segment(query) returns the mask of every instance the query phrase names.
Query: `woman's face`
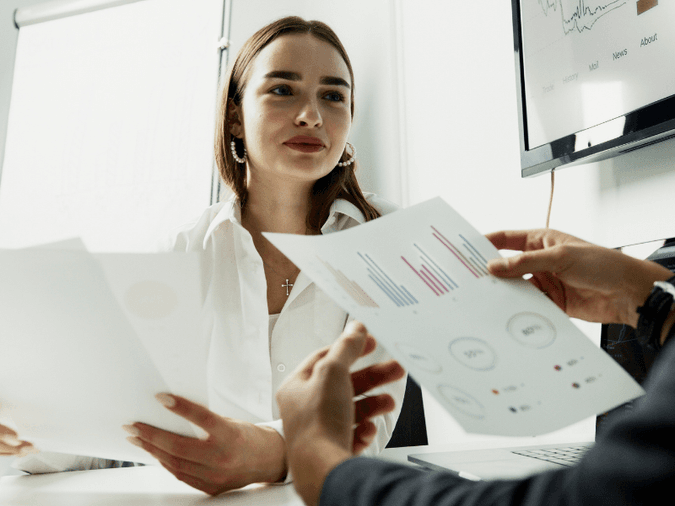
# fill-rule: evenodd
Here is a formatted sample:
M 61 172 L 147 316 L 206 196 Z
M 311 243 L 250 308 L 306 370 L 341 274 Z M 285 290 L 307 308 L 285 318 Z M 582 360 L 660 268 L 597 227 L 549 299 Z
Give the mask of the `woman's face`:
M 342 155 L 351 125 L 351 80 L 347 65 L 333 46 L 309 34 L 293 34 L 279 37 L 263 49 L 253 61 L 241 106 L 230 106 L 235 118 L 230 133 L 244 139 L 248 153 L 249 183 L 257 180 L 272 182 L 284 180 L 311 183 L 331 172 Z

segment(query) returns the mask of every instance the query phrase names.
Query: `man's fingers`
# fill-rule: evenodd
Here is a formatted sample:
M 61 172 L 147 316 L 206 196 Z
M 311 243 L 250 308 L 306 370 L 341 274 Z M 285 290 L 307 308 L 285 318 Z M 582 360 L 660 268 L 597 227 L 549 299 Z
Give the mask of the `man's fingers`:
M 316 363 L 327 355 L 332 348 L 335 347 L 335 343 L 333 346 L 327 346 L 324 348 L 317 351 L 305 359 L 298 367 L 297 371 L 301 372 L 303 379 L 310 377 Z M 362 330 L 367 333 L 364 326 L 358 322 L 350 322 L 345 329 L 340 339 L 349 339 L 352 335 L 354 331 L 352 327 L 356 326 L 359 333 Z M 366 342 L 364 347 L 361 352 L 361 356 L 367 354 L 374 350 L 377 345 L 373 337 L 368 335 L 366 338 Z
M 485 237 L 498 249 L 504 249 L 520 251 L 525 251 L 527 247 L 529 235 L 528 231 L 522 230 L 509 230 L 505 231 L 499 231 L 486 234 Z
M 405 371 L 402 366 L 392 359 L 390 361 L 373 365 L 355 372 L 351 376 L 355 395 L 360 395 L 365 393 L 372 389 L 397 380 L 401 378 L 405 375 Z
M 364 325 L 357 321 L 353 321 L 348 324 L 340 337 L 330 348 L 326 356 L 327 360 L 349 367 L 360 357 L 361 357 L 366 349 L 366 345 L 369 340 L 373 340 L 373 338 L 367 334 L 367 331 Z
M 395 407 L 395 400 L 388 394 L 381 394 L 376 396 L 368 397 L 359 400 L 354 403 L 355 409 L 355 423 L 359 424 L 369 419 L 392 411 Z
M 305 380 L 309 378 L 311 375 L 315 365 L 319 360 L 326 356 L 330 347 L 326 345 L 326 347 L 317 351 L 303 360 L 298 367 L 295 374 L 288 378 L 292 378 L 296 374 L 300 374 L 301 379 Z
M 552 248 L 548 249 L 526 252 L 514 256 L 490 260 L 487 267 L 491 274 L 499 277 L 510 278 L 520 277 L 526 274 L 541 272 L 558 272 L 565 267 L 561 263 L 561 255 L 557 248 Z
M 332 346 L 328 346 L 316 352 L 312 355 L 306 358 L 298 367 L 295 374 L 291 376 L 286 380 L 285 384 L 294 381 L 294 376 L 299 376 L 300 379 L 305 380 L 311 377 L 316 363 L 330 354 L 330 360 L 348 367 L 358 358 L 363 355 L 370 353 L 376 348 L 377 344 L 373 337 L 368 334 L 366 328 L 359 322 L 353 321 L 348 324 L 340 337 Z
M 353 453 L 357 455 L 359 454 L 370 444 L 377 433 L 377 429 L 375 425 L 372 421 L 367 420 L 357 425 L 354 430 Z

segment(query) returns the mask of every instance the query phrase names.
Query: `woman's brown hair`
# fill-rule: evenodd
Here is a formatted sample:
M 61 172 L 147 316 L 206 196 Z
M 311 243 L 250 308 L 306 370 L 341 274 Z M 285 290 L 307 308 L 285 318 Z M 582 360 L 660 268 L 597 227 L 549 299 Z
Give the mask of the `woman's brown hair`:
M 295 15 L 274 21 L 261 29 L 248 39 L 239 52 L 227 75 L 222 93 L 217 120 L 215 143 L 215 158 L 222 179 L 234 192 L 239 199 L 243 208 L 246 204 L 247 194 L 246 170 L 243 164 L 236 163 L 230 151 L 230 142 L 234 139 L 238 153 L 243 153 L 243 141 L 230 135 L 228 124 L 228 107 L 230 101 L 239 106 L 241 104 L 249 73 L 249 67 L 260 51 L 279 36 L 290 34 L 309 34 L 332 45 L 340 54 L 348 67 L 352 83 L 351 90 L 351 115 L 353 120 L 354 110 L 354 78 L 352 66 L 345 49 L 337 36 L 330 27 L 319 21 L 307 21 Z M 310 206 L 307 218 L 307 225 L 310 231 L 318 231 L 328 218 L 332 203 L 339 198 L 345 199 L 355 205 L 363 214 L 367 222 L 381 215 L 365 198 L 359 186 L 355 175 L 356 161 L 350 165 L 342 167 L 337 166 L 327 175 L 315 182 L 312 190 Z M 352 155 L 345 150 L 339 161 L 347 161 Z

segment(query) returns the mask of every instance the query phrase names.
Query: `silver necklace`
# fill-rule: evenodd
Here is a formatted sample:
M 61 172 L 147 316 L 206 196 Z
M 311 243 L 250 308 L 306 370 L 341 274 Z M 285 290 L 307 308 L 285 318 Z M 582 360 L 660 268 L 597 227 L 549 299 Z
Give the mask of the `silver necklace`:
M 271 265 L 265 261 L 262 254 L 258 251 L 261 259 L 264 265 L 270 269 L 275 273 L 285 279 L 285 283 L 280 286 L 285 289 L 287 298 L 290 294 L 290 290 L 294 285 L 294 283 L 290 283 L 290 278 L 282 274 L 278 271 Z M 260 237 L 266 242 L 272 245 L 276 249 L 272 243 L 260 233 Z M 307 235 L 308 230 L 306 228 L 305 235 Z M 295 268 L 299 271 L 295 275 L 299 274 L 300 269 Z M 243 209 L 242 212 L 243 215 Z
M 290 289 L 295 285 L 292 283 L 290 283 L 290 278 L 287 277 L 278 272 L 275 268 L 266 262 L 261 255 L 261 259 L 263 263 L 263 264 L 269 268 L 278 275 L 285 279 L 285 284 L 282 284 L 281 287 L 286 289 L 286 296 L 288 297 L 290 293 Z M 298 272 L 299 274 L 299 269 Z

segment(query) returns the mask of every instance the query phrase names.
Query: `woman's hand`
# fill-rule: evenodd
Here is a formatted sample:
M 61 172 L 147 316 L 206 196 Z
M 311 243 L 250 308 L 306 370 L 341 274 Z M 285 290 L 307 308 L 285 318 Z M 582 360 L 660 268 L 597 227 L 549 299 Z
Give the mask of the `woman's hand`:
M 569 316 L 589 321 L 604 323 L 623 323 L 636 327 L 638 317 L 636 309 L 644 303 L 652 288 L 654 281 L 669 279 L 673 273 L 656 263 L 633 258 L 618 251 L 597 246 L 567 234 L 549 229 L 536 230 L 497 232 L 485 235 L 496 248 L 523 251 L 520 255 L 493 260 L 488 263 L 488 269 L 495 276 L 509 278 L 521 277 L 526 274 L 532 274 L 531 282 L 540 289 Z
M 192 422 L 206 431 L 209 437 L 201 439 L 182 436 L 141 423 L 123 427 L 133 436 L 128 441 L 141 447 L 158 459 L 163 466 L 180 480 L 193 487 L 212 495 L 258 482 L 278 482 L 286 476 L 285 444 L 282 437 L 273 429 L 219 416 L 206 408 L 181 397 L 167 394 L 160 394 L 156 397 L 172 412 Z
M 0 424 L 0 456 L 16 456 L 18 457 L 27 455 L 31 453 L 36 453 L 38 450 L 30 443 L 19 439 L 17 433 L 10 428 Z

